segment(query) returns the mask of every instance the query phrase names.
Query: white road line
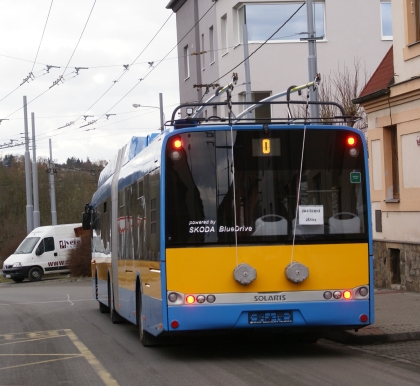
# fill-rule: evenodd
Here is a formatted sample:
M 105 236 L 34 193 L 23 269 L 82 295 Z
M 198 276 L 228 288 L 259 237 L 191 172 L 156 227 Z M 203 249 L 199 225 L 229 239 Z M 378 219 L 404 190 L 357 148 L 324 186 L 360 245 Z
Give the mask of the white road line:
M 10 306 L 21 305 L 38 304 L 57 303 L 68 303 L 69 301 L 69 299 L 65 300 L 47 301 L 34 302 L 16 303 L 7 304 L 5 303 L 0 303 L 0 306 Z M 73 300 L 73 302 L 90 301 L 96 301 L 96 299 L 80 299 L 76 300 Z

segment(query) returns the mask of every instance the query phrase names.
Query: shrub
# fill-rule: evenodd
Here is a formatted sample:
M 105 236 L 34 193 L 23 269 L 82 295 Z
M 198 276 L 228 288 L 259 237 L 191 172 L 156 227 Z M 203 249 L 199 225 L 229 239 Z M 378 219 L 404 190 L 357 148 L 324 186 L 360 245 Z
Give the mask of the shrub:
M 91 276 L 91 247 L 90 234 L 91 233 L 87 232 L 81 235 L 81 243 L 74 249 L 70 250 L 69 255 L 68 263 L 67 265 L 70 271 L 71 276 L 78 276 L 87 277 Z

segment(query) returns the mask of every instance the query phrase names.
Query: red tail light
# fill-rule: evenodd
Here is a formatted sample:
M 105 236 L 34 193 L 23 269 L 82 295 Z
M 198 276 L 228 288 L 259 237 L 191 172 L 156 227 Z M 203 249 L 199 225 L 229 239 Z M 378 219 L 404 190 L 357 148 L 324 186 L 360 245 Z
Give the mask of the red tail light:
M 347 144 L 350 146 L 354 146 L 356 144 L 356 140 L 355 137 L 351 136 L 347 138 Z
M 172 147 L 175 149 L 181 149 L 182 147 L 182 142 L 180 138 L 179 137 L 175 137 L 172 141 Z

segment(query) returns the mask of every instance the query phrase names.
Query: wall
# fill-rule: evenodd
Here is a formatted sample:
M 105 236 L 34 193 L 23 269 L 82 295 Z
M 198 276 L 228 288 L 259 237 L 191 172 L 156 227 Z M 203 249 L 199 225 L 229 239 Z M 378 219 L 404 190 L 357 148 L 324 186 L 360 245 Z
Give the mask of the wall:
M 376 241 L 374 243 L 374 280 L 376 288 L 398 289 L 415 292 L 420 292 L 420 244 L 392 243 Z

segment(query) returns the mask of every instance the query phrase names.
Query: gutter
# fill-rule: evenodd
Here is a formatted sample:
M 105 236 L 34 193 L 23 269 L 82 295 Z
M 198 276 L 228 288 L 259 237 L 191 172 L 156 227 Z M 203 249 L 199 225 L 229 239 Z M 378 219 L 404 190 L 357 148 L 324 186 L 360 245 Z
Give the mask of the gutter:
M 183 5 L 184 5 L 187 0 L 171 0 L 166 6 L 165 8 L 168 9 L 172 9 L 175 14 Z
M 376 91 L 372 93 L 358 98 L 352 99 L 352 103 L 355 104 L 360 104 L 371 100 L 376 99 L 382 96 L 387 95 L 390 93 L 390 89 L 388 87 L 387 89 L 383 89 Z

